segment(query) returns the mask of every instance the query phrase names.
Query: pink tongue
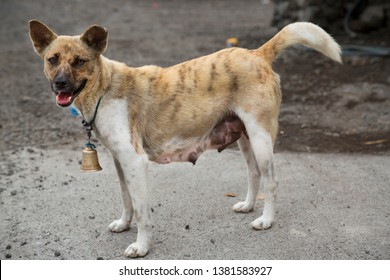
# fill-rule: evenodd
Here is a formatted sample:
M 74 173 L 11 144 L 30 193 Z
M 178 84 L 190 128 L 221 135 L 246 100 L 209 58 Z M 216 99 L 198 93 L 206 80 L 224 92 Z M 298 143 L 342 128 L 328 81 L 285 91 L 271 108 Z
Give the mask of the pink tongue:
M 67 92 L 59 92 L 57 95 L 57 103 L 60 105 L 67 105 L 71 102 L 72 94 Z

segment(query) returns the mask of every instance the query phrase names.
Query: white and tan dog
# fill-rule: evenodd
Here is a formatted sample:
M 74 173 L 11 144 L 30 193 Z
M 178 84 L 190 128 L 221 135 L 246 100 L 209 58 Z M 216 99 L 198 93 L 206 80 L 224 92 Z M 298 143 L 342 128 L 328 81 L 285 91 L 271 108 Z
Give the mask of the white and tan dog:
M 107 44 L 108 32 L 104 27 L 92 26 L 79 36 L 59 36 L 39 21 L 31 20 L 30 25 L 30 36 L 36 51 L 44 60 L 44 71 L 56 96 L 57 105 L 65 107 L 73 103 L 87 122 L 97 113 L 93 128 L 100 140 L 112 153 L 120 182 L 123 206 L 122 216 L 109 225 L 110 231 L 119 232 L 129 229 L 133 215 L 138 227 L 138 239 L 125 250 L 125 255 L 129 257 L 145 256 L 150 248 L 152 237 L 151 199 L 147 182 L 148 162 L 167 163 L 181 161 L 195 163 L 200 154 L 209 149 L 217 149 L 221 151 L 229 145 L 237 141 L 247 163 L 248 171 L 248 192 L 245 200 L 234 205 L 233 209 L 237 212 L 253 211 L 260 184 L 260 177 L 264 179 L 265 197 L 263 215 L 252 222 L 253 229 L 269 229 L 275 218 L 275 205 L 277 182 L 273 165 L 273 149 L 278 127 L 278 116 L 281 97 L 279 76 L 272 70 L 272 62 L 282 50 L 294 44 L 300 44 L 313 48 L 336 61 L 341 62 L 339 45 L 322 29 L 314 24 L 301 22 L 288 25 L 269 41 L 258 49 L 229 48 L 167 68 L 152 66 L 132 68 L 102 56 Z

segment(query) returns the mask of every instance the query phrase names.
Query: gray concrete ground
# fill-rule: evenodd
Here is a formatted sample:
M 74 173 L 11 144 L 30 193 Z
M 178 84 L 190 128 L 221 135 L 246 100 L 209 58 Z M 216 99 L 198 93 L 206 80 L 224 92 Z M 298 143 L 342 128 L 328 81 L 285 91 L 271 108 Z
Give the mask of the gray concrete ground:
M 246 197 L 246 167 L 238 150 L 227 150 L 221 153 L 210 152 L 201 157 L 195 167 L 190 164 L 150 165 L 150 181 L 153 191 L 154 244 L 146 259 L 390 259 L 390 253 L 390 171 L 390 156 L 363 156 L 283 153 L 276 155 L 275 164 L 280 183 L 278 192 L 277 223 L 268 231 L 254 231 L 249 223 L 260 215 L 263 202 L 261 195 L 254 212 L 241 214 L 232 212 L 232 205 Z M 130 231 L 122 233 L 112 233 L 107 230 L 108 223 L 120 216 L 121 206 L 118 180 L 109 154 L 103 147 L 99 147 L 101 161 L 104 171 L 93 174 L 83 174 L 79 172 L 80 151 L 66 150 L 40 150 L 36 148 L 27 148 L 16 152 L 2 153 L 1 167 L 5 172 L 0 181 L 1 219 L 0 223 L 1 259 L 125 259 L 122 252 L 136 237 L 136 224 Z M 225 194 L 237 194 L 235 198 Z

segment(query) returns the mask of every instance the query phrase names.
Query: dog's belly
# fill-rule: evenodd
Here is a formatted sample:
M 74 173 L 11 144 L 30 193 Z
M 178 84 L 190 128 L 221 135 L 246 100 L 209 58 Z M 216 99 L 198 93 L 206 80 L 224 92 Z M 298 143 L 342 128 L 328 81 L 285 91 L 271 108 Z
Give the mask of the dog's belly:
M 179 162 L 188 161 L 195 164 L 200 155 L 205 151 L 211 149 L 216 149 L 220 152 L 230 145 L 238 140 L 243 134 L 247 137 L 245 126 L 237 116 L 229 116 L 224 119 L 214 126 L 209 133 L 201 137 L 196 137 L 188 139 L 173 138 L 163 144 L 161 148 L 162 152 L 156 156 L 149 158 L 158 163 L 162 163 L 164 164 L 172 162 Z

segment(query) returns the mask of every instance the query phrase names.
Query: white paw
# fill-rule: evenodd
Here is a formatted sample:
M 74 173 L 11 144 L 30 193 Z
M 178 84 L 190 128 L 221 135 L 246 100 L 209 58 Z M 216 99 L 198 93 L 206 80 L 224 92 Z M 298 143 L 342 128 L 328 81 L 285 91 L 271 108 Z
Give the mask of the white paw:
M 251 224 L 254 229 L 260 230 L 264 230 L 268 229 L 272 226 L 273 222 L 273 219 L 271 218 L 267 218 L 263 216 L 261 216 L 261 217 L 253 221 Z
M 113 232 L 122 232 L 127 230 L 130 229 L 130 223 L 131 222 L 120 219 L 112 222 L 108 227 L 109 230 Z
M 148 246 L 143 245 L 137 242 L 133 243 L 125 250 L 125 256 L 128 257 L 132 258 L 141 257 L 145 256 L 148 252 L 149 249 Z
M 233 207 L 233 210 L 236 212 L 244 212 L 244 213 L 248 212 L 253 211 L 254 205 L 250 203 L 243 201 L 244 202 L 240 202 L 236 203 Z

